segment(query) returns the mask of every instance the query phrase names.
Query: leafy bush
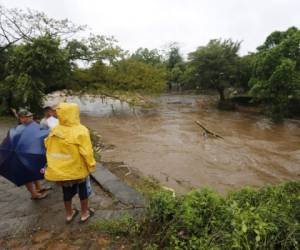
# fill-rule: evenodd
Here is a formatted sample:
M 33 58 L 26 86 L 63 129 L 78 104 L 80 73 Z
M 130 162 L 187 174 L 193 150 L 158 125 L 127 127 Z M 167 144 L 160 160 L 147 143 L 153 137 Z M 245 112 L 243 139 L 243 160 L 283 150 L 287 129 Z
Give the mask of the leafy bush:
M 269 186 L 259 189 L 249 188 L 245 188 L 239 191 L 230 193 L 227 197 L 223 197 L 219 194 L 207 188 L 193 191 L 182 197 L 174 197 L 171 192 L 163 191 L 159 192 L 151 199 L 146 218 L 141 225 L 138 234 L 146 243 L 151 250 L 155 245 L 156 249 L 299 249 L 300 235 L 299 213 L 300 207 L 300 182 L 289 182 L 284 184 L 276 186 Z

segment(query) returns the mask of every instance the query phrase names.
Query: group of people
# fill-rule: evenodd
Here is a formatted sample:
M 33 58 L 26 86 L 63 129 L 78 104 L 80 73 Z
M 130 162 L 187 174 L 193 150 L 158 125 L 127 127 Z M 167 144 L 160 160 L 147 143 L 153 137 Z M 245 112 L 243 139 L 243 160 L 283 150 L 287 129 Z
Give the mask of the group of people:
M 72 103 L 61 103 L 54 109 L 48 106 L 44 110 L 44 118 L 40 121 L 35 121 L 33 115 L 28 109 L 20 109 L 19 112 L 13 111 L 19 122 L 19 126 L 27 126 L 32 123 L 39 123 L 41 129 L 49 129 L 49 134 L 45 141 L 44 145 L 46 150 L 46 155 L 47 163 L 45 167 L 44 177 L 46 180 L 56 182 L 62 187 L 63 197 L 66 213 L 66 222 L 69 223 L 75 218 L 79 211 L 72 206 L 72 199 L 78 193 L 81 205 L 81 215 L 80 222 L 86 222 L 94 213 L 93 209 L 89 208 L 88 198 L 91 193 L 91 184 L 89 178 L 90 173 L 95 170 L 96 163 L 93 154 L 93 149 L 88 129 L 80 123 L 80 118 L 79 105 Z M 31 199 L 42 199 L 46 198 L 51 187 L 42 187 L 41 182 L 38 180 L 24 184 L 31 195 Z

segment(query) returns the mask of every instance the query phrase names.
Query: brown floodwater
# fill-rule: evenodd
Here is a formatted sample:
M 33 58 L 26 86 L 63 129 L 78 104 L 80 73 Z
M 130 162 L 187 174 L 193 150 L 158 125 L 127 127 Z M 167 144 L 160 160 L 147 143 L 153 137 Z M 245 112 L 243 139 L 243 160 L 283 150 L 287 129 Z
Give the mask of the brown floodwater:
M 218 111 L 215 106 L 216 97 L 204 95 L 164 95 L 154 100 L 157 104 L 154 108 L 144 109 L 131 107 L 126 103 L 106 98 L 84 96 L 80 98 L 76 97 L 68 97 L 63 100 L 80 103 L 82 115 L 81 119 L 84 124 L 100 133 L 106 143 L 115 145 L 115 148 L 103 151 L 102 156 L 103 161 L 124 162 L 125 165 L 138 170 L 147 176 L 152 176 L 161 181 L 163 185 L 174 189 L 180 192 L 185 192 L 191 188 L 208 186 L 222 192 L 248 185 L 255 186 L 278 183 L 289 180 L 300 180 L 300 121 L 292 120 L 287 120 L 279 124 L 275 124 L 265 117 L 249 113 Z M 205 127 L 224 138 L 218 139 L 205 135 L 202 128 L 194 122 L 198 121 Z
M 102 156 L 104 161 L 114 161 L 121 162 L 140 171 L 147 176 L 153 176 L 161 181 L 165 185 L 181 192 L 193 187 L 199 187 L 208 186 L 222 192 L 247 185 L 256 186 L 278 183 L 283 181 L 300 179 L 300 121 L 287 120 L 281 124 L 276 124 L 262 116 L 244 113 L 219 111 L 215 107 L 215 97 L 202 95 L 164 95 L 156 99 L 157 105 L 152 109 L 131 108 L 125 103 L 86 97 L 82 100 L 69 98 L 68 101 L 74 101 L 80 104 L 82 108 L 82 122 L 89 127 L 99 132 L 105 141 L 116 146 L 113 150 L 103 151 Z M 216 139 L 205 135 L 195 121 L 199 121 L 205 127 L 224 138 L 225 139 Z

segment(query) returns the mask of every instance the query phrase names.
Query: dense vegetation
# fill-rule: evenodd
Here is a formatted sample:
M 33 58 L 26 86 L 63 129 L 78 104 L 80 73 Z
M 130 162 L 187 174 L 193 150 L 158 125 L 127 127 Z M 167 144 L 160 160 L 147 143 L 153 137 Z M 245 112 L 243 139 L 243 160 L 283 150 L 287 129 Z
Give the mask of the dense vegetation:
M 88 38 L 74 39 L 74 35 L 80 37 L 80 33 L 86 27 L 75 25 L 67 20 L 56 20 L 49 18 L 42 13 L 29 10 L 25 12 L 15 9 L 7 9 L 0 6 L 0 102 L 1 106 L 0 114 L 8 112 L 10 107 L 19 107 L 26 106 L 35 111 L 40 110 L 44 95 L 57 90 L 66 89 L 80 91 L 114 90 L 140 92 L 148 94 L 160 93 L 166 88 L 167 76 L 167 70 L 161 57 L 156 50 L 150 50 L 141 48 L 131 55 L 119 47 L 117 42 L 113 37 L 109 37 L 91 34 Z
M 281 118 L 299 114 L 300 100 L 300 32 L 296 27 L 292 27 L 285 31 L 276 31 L 270 34 L 262 45 L 258 47 L 256 52 L 243 56 L 238 55 L 241 43 L 237 41 L 217 39 L 210 40 L 207 45 L 198 47 L 195 51 L 189 53 L 187 59 L 182 56 L 178 44 L 172 42 L 164 52 L 157 49 L 139 48 L 133 53 L 123 50 L 114 37 L 90 34 L 89 37 L 81 37 L 81 33 L 86 27 L 76 25 L 67 20 L 57 20 L 49 18 L 42 13 L 29 10 L 25 12 L 17 9 L 10 9 L 0 6 L 0 100 L 1 106 L 0 113 L 8 112 L 9 107 L 28 106 L 35 111 L 40 108 L 43 98 L 46 94 L 56 90 L 65 89 L 84 91 L 128 91 L 146 94 L 160 93 L 165 90 L 205 90 L 212 89 L 218 92 L 220 99 L 220 107 L 225 106 L 232 93 L 246 95 L 255 103 L 260 104 L 264 109 L 266 113 L 275 118 Z
M 124 236 L 131 239 L 133 246 L 137 249 L 146 249 L 150 250 L 161 249 L 229 249 L 299 249 L 300 245 L 300 182 L 289 182 L 276 186 L 269 186 L 258 189 L 246 188 L 231 193 L 224 197 L 213 191 L 205 188 L 193 191 L 181 197 L 177 197 L 169 191 L 160 191 L 152 197 L 144 219 L 140 222 L 135 221 L 128 215 L 119 220 L 107 221 L 100 221 L 94 225 L 97 230 L 101 230 L 114 236 Z

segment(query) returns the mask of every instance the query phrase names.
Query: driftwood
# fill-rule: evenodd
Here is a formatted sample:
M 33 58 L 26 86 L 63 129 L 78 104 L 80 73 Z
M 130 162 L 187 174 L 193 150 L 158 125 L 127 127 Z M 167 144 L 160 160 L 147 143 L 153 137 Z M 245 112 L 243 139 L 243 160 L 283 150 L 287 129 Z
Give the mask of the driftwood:
M 223 137 L 209 130 L 205 127 L 198 121 L 195 121 L 195 123 L 203 129 L 205 133 L 215 137 L 218 138 L 225 139 Z

